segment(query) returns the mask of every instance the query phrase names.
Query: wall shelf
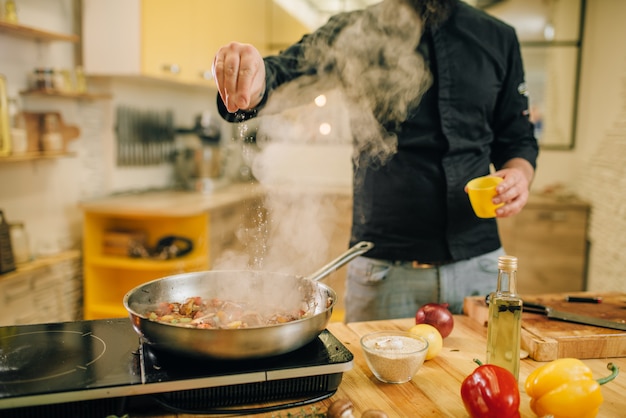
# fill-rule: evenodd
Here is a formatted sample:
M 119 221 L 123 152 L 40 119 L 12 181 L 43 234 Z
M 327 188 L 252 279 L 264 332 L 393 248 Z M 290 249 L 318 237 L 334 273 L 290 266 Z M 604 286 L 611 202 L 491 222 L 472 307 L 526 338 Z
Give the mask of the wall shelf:
M 21 91 L 19 95 L 30 97 L 47 97 L 77 99 L 93 100 L 100 99 L 108 99 L 112 97 L 110 94 L 102 93 L 91 93 L 69 92 L 54 90 L 27 90 L 25 91 Z
M 72 34 L 65 34 L 48 31 L 20 24 L 16 24 L 8 22 L 0 21 L 0 33 L 2 33 L 17 37 L 32 39 L 40 41 L 61 41 L 77 43 L 79 40 L 79 36 Z
M 5 156 L 0 157 L 0 163 L 8 163 L 29 161 L 40 160 L 48 160 L 69 157 L 73 157 L 77 155 L 72 152 L 59 152 L 51 153 L 33 152 L 31 153 L 17 154 L 13 155 Z

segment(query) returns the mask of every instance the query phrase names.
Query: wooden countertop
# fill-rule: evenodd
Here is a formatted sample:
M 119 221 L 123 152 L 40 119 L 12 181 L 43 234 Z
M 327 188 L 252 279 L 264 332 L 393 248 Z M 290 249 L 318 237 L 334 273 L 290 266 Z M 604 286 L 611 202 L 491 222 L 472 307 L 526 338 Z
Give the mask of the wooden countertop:
M 277 186 L 269 187 L 253 182 L 246 183 L 235 183 L 218 189 L 211 193 L 202 193 L 190 191 L 156 191 L 122 194 L 81 202 L 80 206 L 83 211 L 91 213 L 113 214 L 143 216 L 188 216 L 266 196 L 271 193 L 323 194 L 328 195 L 350 196 L 351 189 L 338 186 L 312 186 L 305 189 L 286 186 Z
M 355 406 L 354 417 L 359 418 L 366 409 L 377 409 L 385 411 L 390 418 L 448 417 L 455 418 L 468 417 L 463 405 L 460 393 L 460 387 L 463 380 L 477 367 L 472 359 L 476 358 L 484 360 L 486 345 L 486 328 L 467 316 L 455 316 L 455 326 L 453 332 L 445 339 L 442 352 L 435 358 L 425 362 L 412 381 L 404 384 L 385 384 L 378 381 L 369 370 L 359 346 L 360 335 L 376 330 L 397 329 L 405 330 L 414 324 L 413 318 L 345 324 L 340 322 L 329 323 L 328 328 L 354 355 L 353 369 L 343 374 L 343 379 L 336 393 L 330 398 L 312 405 L 324 413 L 328 406 L 337 399 L 350 399 Z M 621 417 L 626 409 L 626 399 L 623 395 L 626 391 L 626 358 L 608 359 L 583 360 L 592 370 L 595 378 L 609 375 L 606 364 L 611 361 L 620 367 L 620 374 L 614 381 L 602 386 L 604 402 L 600 409 L 599 417 Z M 544 363 L 526 359 L 521 364 L 519 380 L 521 400 L 520 412 L 522 417 L 535 417 L 529 406 L 529 398 L 524 391 L 524 382 L 530 372 Z M 283 410 L 251 416 L 268 418 L 291 417 L 303 417 L 302 413 L 311 411 L 311 405 L 296 409 Z M 168 414 L 160 417 L 194 418 L 199 416 L 182 414 L 176 415 Z
M 145 216 L 188 216 L 208 211 L 258 197 L 264 193 L 263 188 L 255 183 L 236 183 L 209 193 L 203 193 L 188 191 L 155 191 L 115 195 L 83 202 L 79 205 L 85 212 L 96 213 Z

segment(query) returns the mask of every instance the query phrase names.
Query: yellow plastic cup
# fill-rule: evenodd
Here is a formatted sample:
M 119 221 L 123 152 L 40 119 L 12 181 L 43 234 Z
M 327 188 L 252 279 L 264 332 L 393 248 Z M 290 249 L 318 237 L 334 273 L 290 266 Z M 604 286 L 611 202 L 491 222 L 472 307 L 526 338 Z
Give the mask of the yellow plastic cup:
M 497 195 L 496 186 L 504 179 L 500 177 L 490 176 L 485 176 L 483 177 L 475 178 L 467 183 L 467 188 L 470 201 L 475 214 L 480 218 L 492 218 L 496 217 L 495 210 L 503 205 L 503 203 L 497 204 L 498 205 L 492 203 L 492 199 Z

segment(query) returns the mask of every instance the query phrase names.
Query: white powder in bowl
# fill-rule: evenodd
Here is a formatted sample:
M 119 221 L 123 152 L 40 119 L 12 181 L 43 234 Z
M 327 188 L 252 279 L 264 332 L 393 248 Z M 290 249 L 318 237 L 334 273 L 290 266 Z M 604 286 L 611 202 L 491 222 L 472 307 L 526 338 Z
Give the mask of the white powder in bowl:
M 427 341 L 421 337 L 408 335 L 403 333 L 377 332 L 363 337 L 361 343 L 368 365 L 376 377 L 383 382 L 392 383 L 403 383 L 410 380 L 424 362 L 428 347 Z

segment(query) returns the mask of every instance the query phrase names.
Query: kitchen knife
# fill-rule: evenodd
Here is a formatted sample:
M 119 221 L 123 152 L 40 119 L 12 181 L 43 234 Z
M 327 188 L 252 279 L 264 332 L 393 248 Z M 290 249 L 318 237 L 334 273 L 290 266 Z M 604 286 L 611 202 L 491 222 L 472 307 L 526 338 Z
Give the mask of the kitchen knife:
M 626 331 L 626 323 L 613 321 L 590 316 L 555 310 L 552 308 L 539 304 L 532 303 L 523 301 L 523 312 L 534 313 L 538 313 L 544 315 L 549 319 L 559 320 L 567 322 L 589 325 L 600 327 Z

